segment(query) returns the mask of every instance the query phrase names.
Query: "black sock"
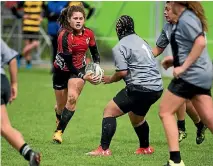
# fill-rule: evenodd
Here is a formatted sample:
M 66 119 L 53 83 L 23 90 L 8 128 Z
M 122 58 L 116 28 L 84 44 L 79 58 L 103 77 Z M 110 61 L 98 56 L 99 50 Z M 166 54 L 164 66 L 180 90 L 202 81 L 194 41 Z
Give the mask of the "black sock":
M 175 163 L 180 163 L 181 161 L 180 151 L 171 151 L 170 154 L 170 160 L 171 160 Z
M 179 129 L 183 131 L 187 130 L 185 128 L 185 120 L 179 120 L 177 121 L 178 129 Z
M 59 115 L 56 111 L 56 116 L 59 121 L 61 120 L 61 116 L 63 115 Z
M 114 117 L 105 117 L 107 118 L 103 118 L 102 123 L 102 129 L 101 144 L 103 150 L 104 150 L 108 149 L 113 136 L 116 130 L 116 118 Z
M 67 125 L 72 117 L 74 113 L 74 111 L 71 111 L 69 110 L 65 107 L 62 113 L 61 118 L 61 119 L 57 128 L 57 130 L 62 130 L 63 133 Z
M 30 155 L 32 151 L 32 150 L 26 142 L 24 145 L 23 144 L 19 151 L 22 156 L 24 156 L 25 159 L 29 161 L 30 159 Z
M 145 148 L 149 147 L 149 126 L 146 120 L 143 124 L 137 127 L 134 127 L 134 129 L 139 139 L 140 144 L 140 148 Z
M 196 126 L 198 130 L 202 130 L 204 126 L 204 125 L 201 120 L 200 122 L 195 124 L 195 126 Z

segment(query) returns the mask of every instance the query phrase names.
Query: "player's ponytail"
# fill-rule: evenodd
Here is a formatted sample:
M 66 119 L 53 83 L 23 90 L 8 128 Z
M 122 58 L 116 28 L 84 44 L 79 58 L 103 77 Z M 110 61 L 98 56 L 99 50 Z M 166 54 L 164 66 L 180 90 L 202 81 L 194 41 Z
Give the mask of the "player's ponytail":
M 196 1 L 178 1 L 174 2 L 184 6 L 188 9 L 194 12 L 196 15 L 200 20 L 202 24 L 203 31 L 207 32 L 208 30 L 207 20 L 205 14 L 203 7 L 200 2 Z
M 68 13 L 69 7 L 66 8 L 62 10 L 60 15 L 57 21 L 59 22 L 59 25 L 63 28 L 67 28 L 65 29 L 71 30 L 71 28 L 68 21 Z

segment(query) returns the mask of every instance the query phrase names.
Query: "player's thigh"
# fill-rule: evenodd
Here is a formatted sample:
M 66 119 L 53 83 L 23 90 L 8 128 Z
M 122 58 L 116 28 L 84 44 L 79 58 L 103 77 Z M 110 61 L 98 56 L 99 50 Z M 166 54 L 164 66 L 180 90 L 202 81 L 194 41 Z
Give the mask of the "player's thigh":
M 57 107 L 61 107 L 60 108 L 65 106 L 67 100 L 67 96 L 68 92 L 67 89 L 62 89 L 64 90 L 55 90 L 55 94 Z
M 174 114 L 180 107 L 181 106 L 182 106 L 185 101 L 185 99 L 181 97 L 174 94 L 168 90 L 166 90 L 163 95 L 160 103 L 160 110 L 159 114 L 162 119 L 165 115 L 170 114 Z
M 67 86 L 69 78 L 69 73 L 64 72 L 60 72 L 56 71 L 53 74 L 52 80 L 53 82 L 53 88 L 55 91 L 56 102 L 58 107 L 60 107 L 59 109 L 64 109 L 62 108 L 61 107 L 64 107 L 66 103 L 67 99 Z
M 212 121 L 213 123 L 213 102 L 211 96 L 207 95 L 203 95 L 205 94 L 201 95 L 197 95 L 193 97 L 191 101 L 192 101 L 193 104 L 196 109 L 196 110 L 203 122 L 208 124 L 208 123 Z
M 85 81 L 83 79 L 79 78 L 70 78 L 68 81 L 68 101 L 70 97 L 72 100 L 77 100 L 82 91 L 85 84 Z
M 131 111 L 135 114 L 139 116 L 145 117 L 148 112 L 149 111 L 151 106 L 157 101 L 158 101 L 161 96 L 163 92 L 163 90 L 159 91 L 151 91 L 151 90 L 146 92 L 142 91 L 129 91 L 129 93 L 128 93 L 130 98 L 133 103 L 131 109 Z
M 119 111 L 123 111 L 121 112 L 124 114 L 130 112 L 133 105 L 133 103 L 128 95 L 127 88 L 122 89 L 120 92 L 119 91 L 113 99 L 113 102 L 112 101 L 109 103 L 113 103 L 113 106 L 114 104 L 115 103 L 118 109 L 116 110 L 120 110 L 117 112 L 119 113 Z
M 118 117 L 124 114 L 125 114 L 114 101 L 115 100 L 110 100 L 108 104 L 106 106 L 104 110 L 104 115 L 103 113 L 104 118 L 109 117 Z
M 7 129 L 7 128 L 11 127 L 10 121 L 8 115 L 6 108 L 6 106 L 7 105 L 3 104 L 1 106 L 1 133 L 4 137 L 6 135 Z

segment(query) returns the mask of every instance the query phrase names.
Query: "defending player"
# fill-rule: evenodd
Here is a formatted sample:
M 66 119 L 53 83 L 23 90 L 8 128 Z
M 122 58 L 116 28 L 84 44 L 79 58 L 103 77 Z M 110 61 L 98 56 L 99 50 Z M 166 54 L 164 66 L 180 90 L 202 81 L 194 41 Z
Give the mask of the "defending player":
M 174 67 L 173 74 L 174 78 L 169 85 L 167 90 L 164 94 L 161 101 L 159 114 L 163 124 L 169 148 L 170 155 L 170 159 L 167 164 L 167 166 L 185 166 L 181 158 L 178 139 L 178 130 L 174 116 L 175 113 L 178 109 L 187 99 L 191 100 L 202 121 L 211 131 L 213 134 L 213 102 L 211 97 L 212 75 L 212 63 L 209 57 L 206 46 L 206 41 L 204 33 L 208 31 L 207 22 L 204 14 L 204 10 L 200 2 L 184 1 L 174 1 L 170 3 L 172 7 L 172 11 L 177 17 L 177 23 L 172 30 L 171 39 L 171 45 L 173 53 L 173 63 Z
M 113 55 L 115 60 L 116 68 L 116 73 L 112 76 L 104 76 L 102 81 L 106 84 L 110 84 L 124 79 L 126 87 L 119 92 L 106 106 L 104 110 L 104 115 L 102 122 L 102 132 L 100 146 L 95 150 L 88 153 L 88 155 L 97 156 L 107 156 L 111 155 L 111 151 L 109 149 L 110 143 L 114 134 L 116 130 L 116 118 L 125 114 L 128 113 L 131 122 L 138 137 L 140 143 L 140 147 L 136 150 L 135 154 L 151 154 L 155 151 L 149 144 L 149 126 L 146 120 L 144 119 L 151 105 L 155 103 L 160 97 L 163 91 L 162 81 L 160 73 L 150 47 L 146 42 L 135 33 L 133 20 L 130 16 L 124 15 L 119 18 L 116 24 L 116 29 L 117 35 L 120 41 L 113 49 Z
M 40 160 L 40 154 L 32 150 L 29 145 L 25 142 L 21 133 L 11 126 L 6 107 L 9 101 L 11 103 L 12 101 L 16 99 L 18 90 L 17 89 L 17 64 L 16 57 L 18 54 L 17 52 L 9 48 L 5 42 L 1 39 L 1 91 L 1 134 L 16 150 L 20 152 L 20 153 L 25 159 L 29 161 L 29 165 L 32 166 L 39 166 Z M 9 67 L 10 79 L 11 85 L 8 80 L 8 79 L 5 74 L 4 68 L 3 68 L 5 64 L 9 64 Z
M 187 113 L 193 121 L 195 125 L 197 128 L 196 142 L 197 144 L 201 144 L 205 139 L 205 133 L 206 127 L 202 122 L 196 110 L 192 104 L 190 100 L 187 100 L 179 109 L 176 114 L 178 119 L 177 123 L 179 132 L 179 142 L 180 142 L 187 137 L 187 134 L 185 126 L 185 112 L 187 112 Z M 172 31 L 173 24 L 177 24 L 177 17 L 176 15 L 172 13 L 170 1 L 167 1 L 165 5 L 164 15 L 168 23 L 165 24 L 161 34 L 158 39 L 156 45 L 156 46 L 153 50 L 154 57 L 155 56 L 157 56 L 161 54 L 168 45 L 170 43 L 170 39 Z M 171 56 L 167 56 L 163 59 L 162 63 L 163 67 L 167 70 L 169 67 L 173 66 L 173 57 Z

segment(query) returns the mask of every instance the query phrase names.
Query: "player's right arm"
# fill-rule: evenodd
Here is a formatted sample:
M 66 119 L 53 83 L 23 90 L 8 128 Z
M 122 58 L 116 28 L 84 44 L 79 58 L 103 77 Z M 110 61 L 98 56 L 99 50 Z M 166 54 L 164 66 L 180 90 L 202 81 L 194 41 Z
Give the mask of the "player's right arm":
M 164 27 L 160 35 L 157 40 L 156 45 L 152 50 L 154 56 L 156 57 L 161 54 L 162 54 L 162 53 L 169 43 L 169 40 L 167 36 L 166 32 L 169 26 L 168 27 L 168 23 L 167 22 L 164 26 Z

